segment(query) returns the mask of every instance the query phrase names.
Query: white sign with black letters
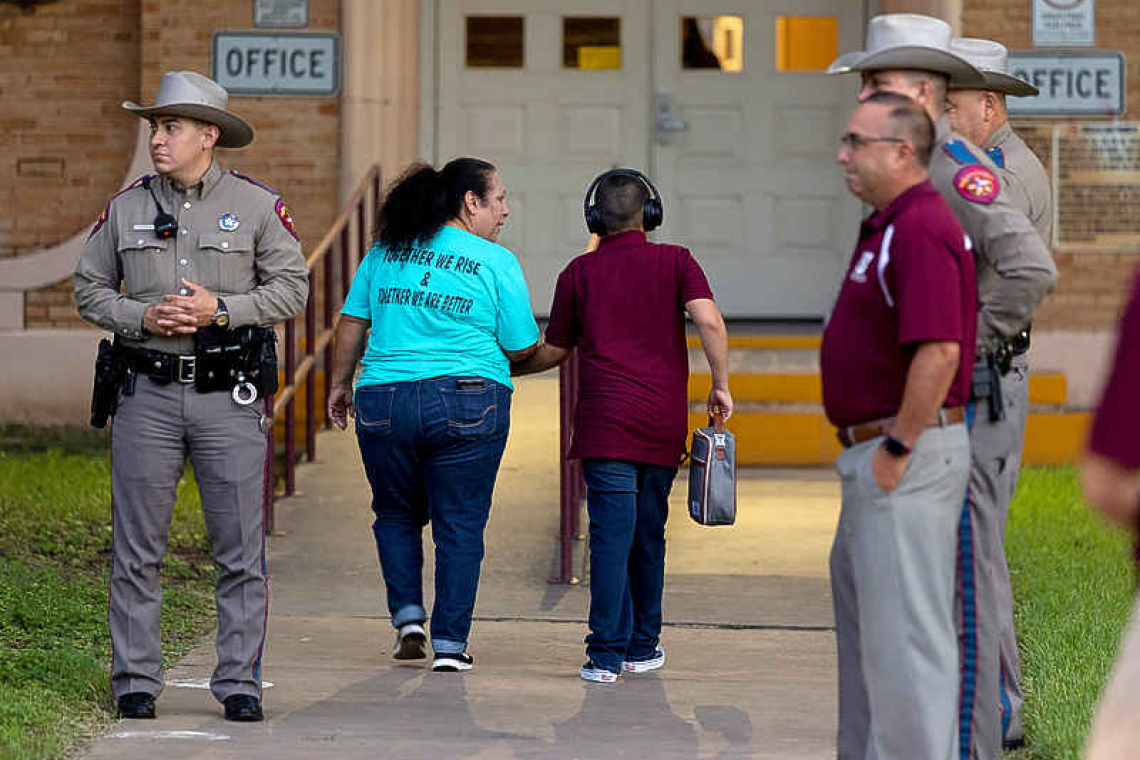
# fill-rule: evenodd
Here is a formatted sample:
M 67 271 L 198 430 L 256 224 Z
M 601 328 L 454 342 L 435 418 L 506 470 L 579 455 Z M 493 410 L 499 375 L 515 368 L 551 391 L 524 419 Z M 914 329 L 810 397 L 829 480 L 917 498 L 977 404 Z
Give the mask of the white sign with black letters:
M 1091 46 L 1095 44 L 1095 11 L 1094 0 L 1032 0 L 1033 18 L 1033 44 L 1037 47 L 1057 46 L 1061 47 L 1078 46 Z
M 1011 52 L 1009 58 L 1009 73 L 1030 82 L 1041 91 L 1037 97 L 1012 97 L 1008 99 L 1009 113 L 1014 116 L 1058 115 L 1063 116 L 1119 116 L 1125 112 L 1126 70 L 1124 54 L 1116 51 L 1036 51 L 1032 52 Z
M 213 78 L 232 94 L 269 95 L 305 95 L 328 96 L 337 94 L 340 88 L 341 40 L 337 32 L 283 32 L 272 34 L 253 32 L 219 32 L 213 37 Z

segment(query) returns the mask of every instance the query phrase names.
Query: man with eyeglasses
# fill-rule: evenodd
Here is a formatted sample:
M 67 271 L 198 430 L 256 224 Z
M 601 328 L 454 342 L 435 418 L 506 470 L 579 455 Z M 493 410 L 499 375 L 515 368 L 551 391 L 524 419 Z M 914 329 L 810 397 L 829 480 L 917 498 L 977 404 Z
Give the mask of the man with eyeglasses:
M 879 92 L 866 98 L 852 115 L 838 155 L 849 190 L 876 210 L 861 225 L 859 239 L 821 344 L 821 372 L 824 409 L 845 448 L 836 463 L 842 482 L 842 507 L 830 559 L 839 669 L 839 758 L 845 760 L 952 760 L 956 744 L 959 656 L 953 610 L 957 527 L 970 469 L 968 432 L 964 423 L 976 334 L 977 295 L 974 265 L 961 227 L 948 205 L 931 184 L 927 170 L 935 129 L 926 112 L 909 97 Z
M 932 184 L 950 206 L 967 235 L 975 257 L 980 307 L 977 317 L 977 370 L 968 409 L 972 442 L 994 425 L 1010 426 L 1000 381 L 1013 356 L 1022 349 L 1018 338 L 1031 321 L 1036 308 L 1055 283 L 1057 272 L 1045 242 L 1022 211 L 1011 204 L 997 167 L 985 153 L 953 130 L 945 115 L 947 90 L 951 80 L 957 88 L 986 88 L 985 74 L 951 48 L 951 28 L 940 19 L 914 14 L 886 14 L 869 20 L 866 50 L 841 55 L 828 69 L 831 74 L 856 73 L 862 76 L 861 101 L 876 93 L 890 92 L 908 96 L 921 105 L 935 122 L 936 138 L 929 169 Z M 996 533 L 1004 523 L 987 484 L 993 481 L 992 469 L 1018 466 L 1018 461 L 977 455 L 993 447 L 973 445 L 970 483 L 961 516 L 958 539 L 959 629 L 963 663 L 960 686 L 958 760 L 1000 760 L 1002 753 L 1002 715 L 998 633 L 1000 625 L 998 577 L 989 547 L 1001 545 Z M 848 757 L 841 743 L 840 757 Z

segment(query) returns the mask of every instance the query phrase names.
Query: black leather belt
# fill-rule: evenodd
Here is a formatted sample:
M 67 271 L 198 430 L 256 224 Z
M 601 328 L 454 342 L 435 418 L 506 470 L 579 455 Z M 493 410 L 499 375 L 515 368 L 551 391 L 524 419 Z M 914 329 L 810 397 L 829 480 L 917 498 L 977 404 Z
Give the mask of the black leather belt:
M 158 385 L 173 382 L 184 384 L 194 383 L 196 375 L 195 369 L 196 361 L 194 355 L 179 355 L 166 352 L 128 347 L 117 344 L 117 349 L 125 359 L 128 367 L 137 373 L 145 375 Z

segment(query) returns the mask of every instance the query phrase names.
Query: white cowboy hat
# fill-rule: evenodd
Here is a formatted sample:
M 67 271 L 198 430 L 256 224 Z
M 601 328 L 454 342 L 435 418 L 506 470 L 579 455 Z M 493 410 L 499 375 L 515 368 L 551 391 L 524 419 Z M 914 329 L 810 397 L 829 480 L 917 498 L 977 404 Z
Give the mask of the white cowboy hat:
M 1039 94 L 1039 89 L 1026 81 L 1009 74 L 1008 51 L 1004 45 L 995 41 L 975 38 L 953 38 L 950 44 L 951 51 L 970 62 L 973 66 L 982 72 L 986 82 L 985 86 L 980 88 L 962 84 L 953 76 L 949 86 L 953 89 L 983 89 L 1018 97 L 1035 96 Z
M 227 110 L 228 94 L 226 90 L 211 79 L 194 71 L 175 71 L 164 73 L 153 105 L 146 107 L 130 101 L 123 102 L 122 107 L 143 118 L 161 115 L 184 116 L 216 125 L 221 130 L 217 146 L 229 148 L 239 148 L 248 145 L 253 139 L 253 128 L 238 116 Z
M 979 88 L 985 85 L 984 75 L 966 60 L 950 51 L 952 31 L 947 23 L 934 17 L 917 14 L 898 13 L 874 16 L 868 23 L 866 50 L 847 53 L 836 59 L 826 71 L 830 74 L 837 74 L 888 69 L 918 70 L 936 72 Z

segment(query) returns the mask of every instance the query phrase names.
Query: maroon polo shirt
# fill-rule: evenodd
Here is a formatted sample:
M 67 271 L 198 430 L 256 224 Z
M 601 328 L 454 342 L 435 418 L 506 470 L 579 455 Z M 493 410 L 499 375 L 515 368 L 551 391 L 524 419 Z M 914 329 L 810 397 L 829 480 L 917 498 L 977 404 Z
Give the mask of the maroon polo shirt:
M 670 467 L 678 466 L 688 432 L 687 413 L 688 359 L 683 305 L 695 299 L 713 299 L 705 274 L 687 248 L 649 243 L 642 231 L 624 231 L 603 237 L 595 251 L 575 258 L 559 275 L 544 340 L 560 348 L 578 348 L 580 367 L 579 399 L 575 417 L 570 458 L 611 458 Z
M 1088 447 L 1093 452 L 1108 459 L 1129 470 L 1140 469 L 1140 443 L 1136 431 L 1140 418 L 1140 333 L 1140 268 L 1134 279 L 1132 294 L 1119 325 L 1118 340 L 1113 365 L 1094 418 Z
M 824 409 L 830 421 L 839 428 L 896 415 L 901 405 L 910 363 L 918 346 L 926 342 L 957 341 L 961 350 L 958 369 L 943 405 L 949 408 L 967 403 L 974 355 L 978 302 L 973 256 L 966 250 L 965 235 L 949 206 L 927 180 L 904 191 L 887 207 L 871 215 L 861 224 L 860 237 L 837 301 L 823 334 L 821 365 Z

